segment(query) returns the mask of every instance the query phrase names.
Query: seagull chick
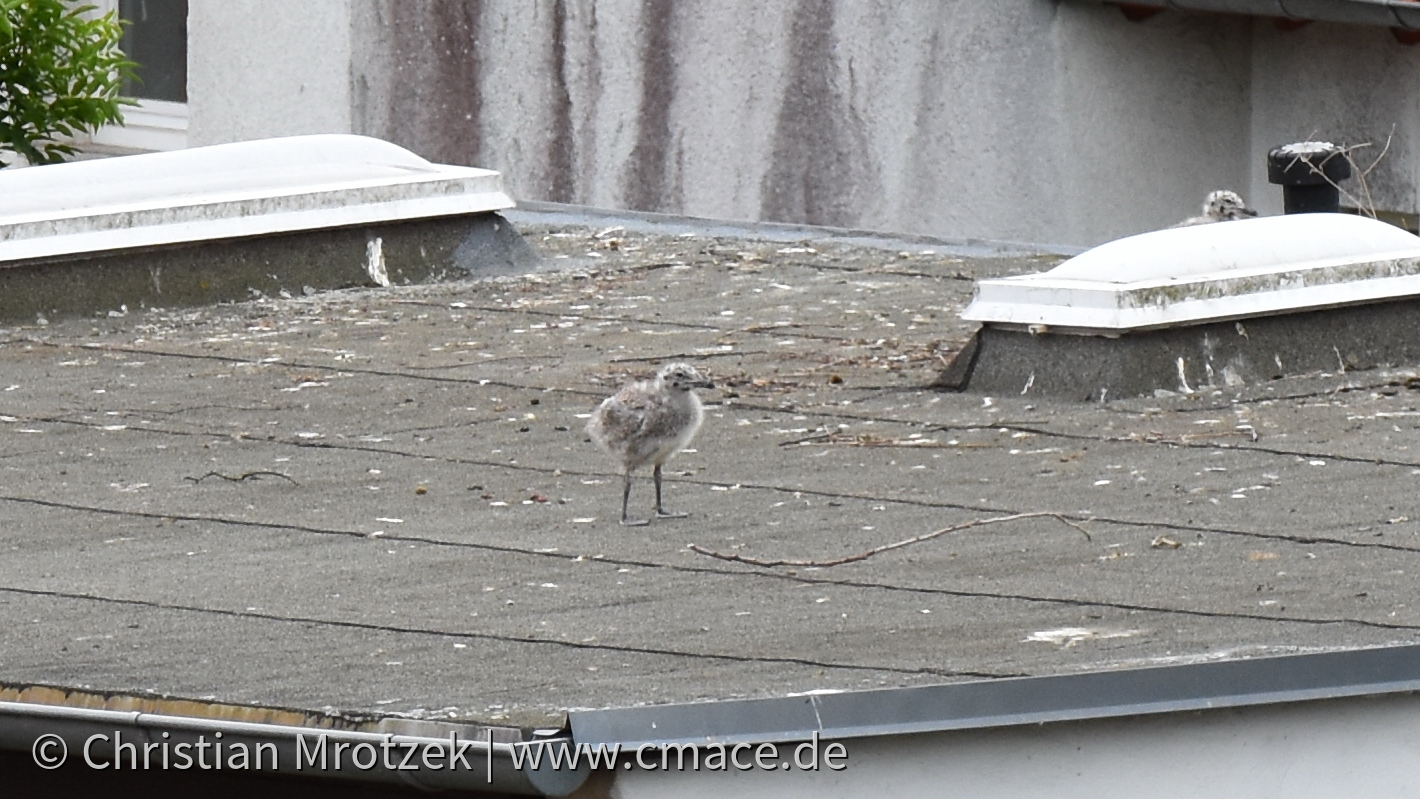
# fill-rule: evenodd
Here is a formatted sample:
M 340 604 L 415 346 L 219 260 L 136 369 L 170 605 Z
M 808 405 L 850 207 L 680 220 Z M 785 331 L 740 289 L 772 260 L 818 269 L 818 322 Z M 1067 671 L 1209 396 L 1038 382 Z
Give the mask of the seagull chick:
M 1185 220 L 1173 227 L 1183 227 L 1225 221 L 1233 221 L 1258 216 L 1257 211 L 1248 207 L 1238 193 L 1228 190 L 1216 190 L 1208 195 L 1202 207 L 1202 215 Z
M 713 388 L 713 383 L 687 363 L 674 363 L 663 366 L 652 380 L 633 382 L 602 402 L 593 414 L 585 429 L 592 440 L 621 463 L 624 479 L 621 524 L 636 526 L 648 524 L 650 520 L 630 520 L 627 511 L 633 471 L 649 462 L 654 464 L 655 507 L 658 518 L 683 517 L 688 514 L 667 512 L 662 505 L 662 465 L 689 443 L 703 421 L 703 410 L 693 388 Z

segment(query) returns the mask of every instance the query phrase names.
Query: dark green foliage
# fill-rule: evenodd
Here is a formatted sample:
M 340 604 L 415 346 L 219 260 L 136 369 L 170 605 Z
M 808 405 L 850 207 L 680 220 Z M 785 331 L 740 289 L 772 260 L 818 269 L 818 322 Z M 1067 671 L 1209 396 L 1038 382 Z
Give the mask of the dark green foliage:
M 22 155 L 32 164 L 58 163 L 76 151 L 73 146 L 57 139 L 92 132 L 102 125 L 121 122 L 121 106 L 135 104 L 118 94 L 125 78 L 131 76 L 135 65 L 117 48 L 123 29 L 114 13 L 94 17 L 92 6 L 75 7 L 61 0 L 0 0 L 0 148 Z

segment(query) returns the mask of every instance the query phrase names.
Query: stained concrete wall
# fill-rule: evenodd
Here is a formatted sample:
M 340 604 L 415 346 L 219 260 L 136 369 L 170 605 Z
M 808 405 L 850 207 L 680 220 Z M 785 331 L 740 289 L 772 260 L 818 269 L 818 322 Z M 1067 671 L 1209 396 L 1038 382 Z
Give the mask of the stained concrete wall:
M 689 4 L 658 0 L 499 2 L 424 5 L 385 1 L 372 32 L 356 38 L 383 43 L 357 71 L 369 97 L 360 126 L 440 160 L 486 165 L 504 172 L 516 197 L 734 219 L 770 220 L 921 233 L 1086 244 L 1178 221 L 1212 188 L 1235 183 L 1243 176 L 1248 115 L 1248 20 L 1181 15 L 1158 24 L 1133 25 L 1112 9 L 1029 0 L 1002 3 L 920 2 L 895 5 L 825 0 L 770 3 L 734 0 Z M 459 103 L 411 105 L 397 87 L 472 86 Z M 455 30 L 439 18 L 461 5 L 464 45 L 401 32 Z M 1151 164 L 1186 162 L 1161 193 Z M 1192 108 L 1176 99 L 1181 73 L 1186 91 L 1211 98 Z M 1234 142 L 1232 158 L 1213 158 L 1223 140 Z
M 1280 210 L 1280 193 L 1260 176 L 1261 154 L 1275 144 L 1315 135 L 1350 141 L 1383 138 L 1395 124 L 1396 141 L 1378 178 L 1383 206 L 1412 213 L 1417 203 L 1412 139 L 1420 134 L 1420 107 L 1406 88 L 1420 78 L 1420 49 L 1397 44 L 1386 30 L 1317 24 L 1288 34 L 1244 16 L 1168 13 L 1131 23 L 1114 7 L 1054 0 L 915 0 L 893 4 L 855 0 L 703 0 L 326 0 L 296 4 L 265 0 L 192 0 L 192 143 L 319 130 L 365 133 L 394 141 L 434 160 L 498 169 L 516 197 L 731 219 L 795 222 L 936 235 L 1086 245 L 1170 224 L 1194 213 L 1208 190 L 1235 187 L 1265 210 Z M 262 37 L 244 31 L 260 19 Z

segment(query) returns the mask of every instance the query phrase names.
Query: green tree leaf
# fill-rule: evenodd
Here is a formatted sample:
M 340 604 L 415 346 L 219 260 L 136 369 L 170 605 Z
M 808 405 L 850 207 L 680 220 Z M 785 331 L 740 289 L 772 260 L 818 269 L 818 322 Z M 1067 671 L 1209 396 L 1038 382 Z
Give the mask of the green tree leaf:
M 122 35 L 122 23 L 113 12 L 93 17 L 94 6 L 73 7 L 62 0 L 0 0 L 0 149 L 15 152 L 33 164 L 58 163 L 77 152 L 74 146 L 57 138 L 93 132 L 104 124 L 122 124 L 122 107 L 136 105 L 134 100 L 119 95 L 124 81 L 133 78 L 136 65 L 125 57 L 118 45 Z

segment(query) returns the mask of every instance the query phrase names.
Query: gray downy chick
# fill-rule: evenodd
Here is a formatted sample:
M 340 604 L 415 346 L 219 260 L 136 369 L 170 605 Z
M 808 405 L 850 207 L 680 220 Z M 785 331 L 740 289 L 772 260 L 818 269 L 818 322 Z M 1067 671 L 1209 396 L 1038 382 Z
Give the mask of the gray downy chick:
M 689 443 L 703 422 L 703 408 L 693 388 L 713 388 L 713 383 L 689 364 L 671 363 L 661 368 L 652 380 L 632 382 L 599 405 L 586 426 L 586 431 L 593 441 L 621 464 L 624 478 L 621 524 L 635 526 L 648 524 L 650 520 L 631 520 L 627 514 L 633 471 L 649 462 L 653 464 L 656 515 L 662 518 L 683 517 L 688 514 L 666 511 L 662 503 L 662 465 Z
M 1182 227 L 1226 221 L 1233 221 L 1258 216 L 1257 211 L 1248 207 L 1237 193 L 1229 190 L 1216 190 L 1208 195 L 1202 207 L 1202 215 L 1187 219 L 1172 227 Z

